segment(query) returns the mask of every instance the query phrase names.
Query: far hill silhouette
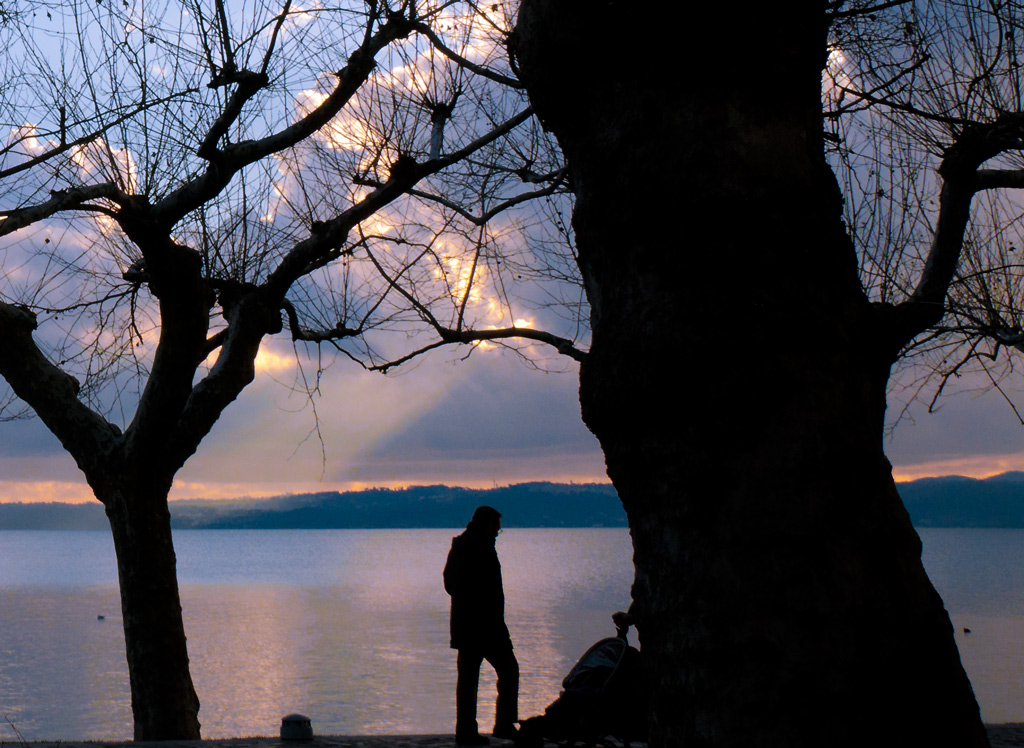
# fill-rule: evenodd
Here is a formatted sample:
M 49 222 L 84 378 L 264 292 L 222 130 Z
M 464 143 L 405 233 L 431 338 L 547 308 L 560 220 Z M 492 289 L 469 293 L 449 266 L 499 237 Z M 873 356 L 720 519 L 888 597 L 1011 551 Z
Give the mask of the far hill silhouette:
M 473 489 L 440 485 L 411 487 L 404 489 L 372 489 L 355 492 L 333 492 L 223 501 L 197 499 L 171 502 L 172 525 L 177 529 L 343 529 L 398 528 L 461 528 L 476 506 L 486 504 L 500 507 L 505 516 L 505 527 L 626 527 L 626 517 L 611 484 L 563 484 L 535 482 L 490 489 Z M 56 503 L 0 504 L 0 529 L 108 529 L 106 519 L 100 504 L 72 505 Z
M 490 489 L 472 489 L 439 485 L 392 489 L 372 489 L 355 492 L 332 492 L 225 501 L 196 499 L 171 502 L 172 524 L 177 529 L 285 529 L 460 528 L 477 505 L 490 504 L 502 509 L 505 527 L 626 527 L 626 519 L 613 487 L 608 484 L 564 484 L 535 482 Z M 955 476 L 923 479 L 899 484 L 899 490 L 916 527 L 1024 528 L 1024 473 L 1004 473 L 984 480 Z M 0 529 L 104 530 L 109 528 L 101 506 L 95 502 L 83 505 L 54 503 L 0 504 Z

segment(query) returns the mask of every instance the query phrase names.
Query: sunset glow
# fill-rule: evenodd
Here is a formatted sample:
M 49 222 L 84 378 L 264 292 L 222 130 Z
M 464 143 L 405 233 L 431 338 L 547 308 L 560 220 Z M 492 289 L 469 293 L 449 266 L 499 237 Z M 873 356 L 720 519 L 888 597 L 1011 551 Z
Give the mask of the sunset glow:
M 407 474 L 369 480 L 316 480 L 313 475 L 307 480 L 256 480 L 250 481 L 176 480 L 170 494 L 171 500 L 194 499 L 224 500 L 334 491 L 344 492 L 378 488 L 399 489 L 417 485 L 447 484 L 476 488 L 490 488 L 500 485 L 537 480 L 570 483 L 604 483 L 608 480 L 599 459 L 593 460 L 589 468 L 580 469 L 583 464 L 555 456 L 550 459 L 535 459 L 533 467 L 519 473 L 500 467 L 500 455 L 493 455 L 493 470 L 484 477 L 473 475 L 469 464 L 452 459 L 445 474 L 424 472 L 408 465 L 402 470 Z M 1024 470 L 1024 451 L 1010 455 L 953 457 L 919 464 L 894 466 L 893 475 L 898 483 L 926 478 L 953 475 L 982 479 L 1007 472 Z M 21 502 L 48 502 L 87 503 L 95 500 L 85 480 L 0 480 L 0 503 Z M 571 469 L 559 471 L 559 461 Z
M 371 482 L 352 481 L 346 482 L 311 482 L 207 483 L 176 481 L 170 493 L 170 500 L 204 499 L 209 500 L 234 500 L 329 492 L 344 492 L 383 488 L 398 490 L 420 485 L 435 485 L 439 483 L 477 489 L 488 489 L 520 482 L 529 482 L 525 479 L 500 481 L 489 479 L 453 480 L 444 481 L 379 480 Z M 72 504 L 87 503 L 97 501 L 86 483 L 47 481 L 30 482 L 0 481 L 0 503 L 24 503 L 57 502 Z M 609 479 L 603 473 L 550 475 L 541 479 L 559 483 L 607 483 Z
M 269 349 L 267 346 L 261 346 L 256 358 L 255 363 L 257 372 L 270 373 L 278 373 L 293 370 L 296 364 L 295 354 L 281 354 Z
M 499 481 L 489 478 L 458 479 L 453 475 L 447 480 L 430 481 L 403 479 L 365 481 L 251 482 L 202 482 L 176 481 L 170 495 L 171 500 L 193 499 L 226 500 L 336 491 L 341 492 L 381 488 L 400 489 L 412 486 L 442 483 L 482 489 L 530 480 L 530 477 Z M 968 457 L 907 466 L 894 466 L 893 473 L 897 483 L 931 477 L 954 475 L 982 479 L 1010 471 L 1024 471 L 1024 452 L 1014 455 L 991 457 Z M 96 501 L 86 482 L 58 481 L 0 481 L 0 503 L 23 502 L 60 502 L 76 504 Z M 600 470 L 586 473 L 548 474 L 536 479 L 567 483 L 606 483 L 608 479 Z
M 978 455 L 946 458 L 914 465 L 894 466 L 893 474 L 897 482 L 910 481 L 928 477 L 937 477 L 953 475 L 981 479 L 1008 472 L 1024 471 L 1024 451 L 1009 455 Z

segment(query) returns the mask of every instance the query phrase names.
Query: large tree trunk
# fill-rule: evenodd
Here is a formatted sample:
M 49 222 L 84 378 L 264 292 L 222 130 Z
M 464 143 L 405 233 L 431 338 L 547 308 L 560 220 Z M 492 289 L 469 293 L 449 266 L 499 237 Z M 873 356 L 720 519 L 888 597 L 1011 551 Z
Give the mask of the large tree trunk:
M 200 740 L 199 701 L 191 679 L 177 578 L 167 498 L 170 482 L 124 480 L 102 496 L 112 531 L 117 560 L 134 723 L 134 740 Z
M 582 369 L 580 395 L 585 422 L 601 441 L 609 473 L 629 516 L 635 551 L 635 605 L 641 642 L 653 670 L 652 746 L 988 745 L 976 703 L 959 659 L 949 619 L 920 562 L 920 543 L 897 494 L 881 444 L 887 378 L 894 353 L 883 312 L 871 308 L 858 285 L 854 254 L 845 234 L 836 182 L 823 159 L 819 76 L 825 52 L 824 19 L 802 4 L 687 4 L 684 17 L 560 0 L 524 0 L 512 48 L 538 114 L 558 138 L 572 169 L 579 260 L 592 308 L 593 348 Z M 716 58 L 696 42 L 707 35 L 719 37 Z

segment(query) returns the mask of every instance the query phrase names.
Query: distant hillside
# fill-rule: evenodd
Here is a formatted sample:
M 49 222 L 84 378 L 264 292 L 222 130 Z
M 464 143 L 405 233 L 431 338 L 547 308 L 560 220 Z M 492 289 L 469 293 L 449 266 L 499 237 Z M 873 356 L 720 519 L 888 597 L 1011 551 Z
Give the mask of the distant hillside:
M 102 507 L 98 502 L 86 504 L 68 504 L 56 502 L 47 503 L 0 503 L 0 530 L 109 530 L 109 526 Z
M 197 500 L 172 503 L 172 525 L 177 528 L 315 529 L 404 528 L 453 528 L 465 525 L 476 506 L 489 503 L 503 513 L 503 524 L 507 527 L 626 527 L 625 514 L 614 490 L 610 484 L 576 484 L 527 483 L 494 489 L 473 489 L 443 486 L 427 486 L 402 489 L 374 489 L 347 493 L 330 492 L 253 500 L 212 502 Z
M 335 492 L 227 501 L 191 500 L 171 502 L 172 527 L 183 529 L 341 529 L 386 528 L 457 528 L 465 525 L 476 505 L 491 504 L 504 514 L 503 523 L 506 527 L 626 527 L 626 517 L 614 490 L 610 484 L 576 484 L 526 483 L 496 489 L 472 489 L 442 486 L 427 486 L 404 489 L 378 489 L 341 493 Z M 108 529 L 102 506 L 98 504 L 72 505 L 56 503 L 0 504 L 0 529 Z
M 182 529 L 302 529 L 455 528 L 464 526 L 476 505 L 491 504 L 503 512 L 505 527 L 625 527 L 626 519 L 613 487 L 607 484 L 558 484 L 537 482 L 492 489 L 472 489 L 443 486 L 426 486 L 403 489 L 377 489 L 342 493 L 334 492 L 227 501 L 192 500 L 171 502 L 172 526 Z M 1008 473 L 982 480 L 956 476 L 925 479 L 899 484 L 899 491 L 915 525 L 919 527 L 965 527 L 1024 528 L 1024 473 Z M 0 529 L 109 529 L 101 506 L 97 503 L 82 505 L 38 503 L 34 504 L 0 504 Z
M 955 476 L 925 479 L 899 484 L 899 492 L 916 527 L 1024 528 L 1024 473 L 1010 472 L 984 479 L 977 479 Z

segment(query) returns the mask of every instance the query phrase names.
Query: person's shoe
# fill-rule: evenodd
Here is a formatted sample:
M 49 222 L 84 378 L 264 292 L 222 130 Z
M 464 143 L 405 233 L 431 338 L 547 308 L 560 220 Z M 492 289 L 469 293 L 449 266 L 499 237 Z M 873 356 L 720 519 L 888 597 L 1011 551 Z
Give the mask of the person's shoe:
M 516 727 L 512 724 L 506 724 L 508 725 L 496 726 L 495 727 L 492 733 L 493 737 L 505 740 L 515 740 L 518 734 Z
M 456 735 L 456 746 L 481 746 L 490 744 L 490 740 L 485 736 L 478 733 L 463 735 Z

